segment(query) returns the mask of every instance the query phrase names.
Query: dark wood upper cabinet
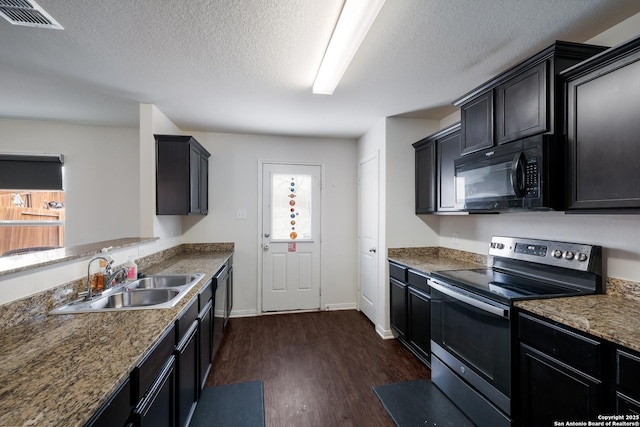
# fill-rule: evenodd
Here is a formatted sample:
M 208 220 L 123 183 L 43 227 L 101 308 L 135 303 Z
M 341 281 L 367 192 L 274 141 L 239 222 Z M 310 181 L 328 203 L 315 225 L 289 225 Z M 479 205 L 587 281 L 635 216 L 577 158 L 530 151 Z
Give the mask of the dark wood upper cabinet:
M 415 151 L 415 175 L 416 179 L 415 186 L 416 214 L 437 213 L 443 213 L 457 211 L 455 207 L 455 177 L 454 160 L 460 156 L 461 144 L 461 126 L 458 122 L 413 144 Z
M 461 118 L 461 154 L 469 154 L 490 147 L 494 145 L 493 106 L 493 90 L 483 93 L 464 104 L 460 106 Z
M 638 114 L 640 110 L 640 37 L 599 55 L 561 74 L 566 83 L 567 105 L 567 133 L 569 168 L 568 209 L 576 211 L 587 210 L 608 212 L 629 210 L 637 212 L 640 207 L 640 165 L 640 122 Z
M 415 151 L 415 213 L 418 214 L 432 213 L 436 211 L 436 184 L 437 180 L 436 157 L 436 141 L 427 137 L 413 144 Z
M 208 214 L 208 160 L 211 154 L 200 145 L 196 139 L 191 136 L 171 135 L 155 135 L 156 143 L 156 214 L 161 215 L 187 215 L 191 214 L 204 215 Z
M 495 136 L 497 144 L 501 144 L 548 131 L 548 117 L 547 113 L 549 101 L 549 96 L 547 82 L 548 61 L 545 61 L 522 73 L 510 79 L 496 88 L 496 122 L 495 126 L 496 132 Z
M 461 110 L 461 154 L 464 155 L 541 133 L 561 133 L 563 128 L 564 109 L 561 86 L 557 84 L 558 73 L 603 51 L 605 47 L 558 41 L 555 43 L 495 77 L 454 102 Z
M 460 122 L 446 129 L 444 133 L 436 139 L 437 143 L 437 167 L 438 171 L 437 178 L 437 212 L 448 212 L 457 211 L 456 205 L 455 170 L 454 160 L 461 156 L 461 135 Z

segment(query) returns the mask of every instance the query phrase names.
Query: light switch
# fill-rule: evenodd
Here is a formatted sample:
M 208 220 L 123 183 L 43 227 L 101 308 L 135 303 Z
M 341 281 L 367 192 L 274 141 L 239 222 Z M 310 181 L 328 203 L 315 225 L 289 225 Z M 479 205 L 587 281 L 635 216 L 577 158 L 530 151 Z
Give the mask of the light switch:
M 247 210 L 245 209 L 237 209 L 236 215 L 236 219 L 239 220 L 246 220 L 247 218 Z

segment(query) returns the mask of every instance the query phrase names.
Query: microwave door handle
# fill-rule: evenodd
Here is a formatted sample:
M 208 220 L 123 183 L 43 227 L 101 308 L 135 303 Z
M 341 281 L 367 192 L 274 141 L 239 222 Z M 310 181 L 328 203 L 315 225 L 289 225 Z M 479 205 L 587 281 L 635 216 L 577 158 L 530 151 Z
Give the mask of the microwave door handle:
M 431 279 L 428 279 L 428 284 L 433 288 L 450 297 L 489 313 L 505 318 L 509 318 L 509 311 L 505 309 L 495 306 L 473 298 L 457 292 L 446 287 Z
M 523 154 L 519 153 L 515 155 L 512 164 L 510 177 L 511 183 L 514 193 L 517 197 L 521 197 L 524 195 L 522 194 L 523 188 L 520 186 L 524 184 L 524 180 L 522 179 L 519 180 L 519 171 L 522 171 Z

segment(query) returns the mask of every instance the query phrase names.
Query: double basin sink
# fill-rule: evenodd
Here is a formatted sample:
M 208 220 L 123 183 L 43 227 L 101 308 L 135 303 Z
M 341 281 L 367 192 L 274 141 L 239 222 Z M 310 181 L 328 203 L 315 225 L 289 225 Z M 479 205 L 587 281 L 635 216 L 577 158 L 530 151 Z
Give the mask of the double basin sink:
M 175 275 L 161 275 L 144 277 L 135 281 L 115 286 L 101 294 L 88 301 L 78 300 L 56 308 L 49 314 L 68 314 L 94 312 L 147 309 L 170 308 L 176 305 L 182 298 L 190 290 L 203 278 L 205 274 L 179 274 Z

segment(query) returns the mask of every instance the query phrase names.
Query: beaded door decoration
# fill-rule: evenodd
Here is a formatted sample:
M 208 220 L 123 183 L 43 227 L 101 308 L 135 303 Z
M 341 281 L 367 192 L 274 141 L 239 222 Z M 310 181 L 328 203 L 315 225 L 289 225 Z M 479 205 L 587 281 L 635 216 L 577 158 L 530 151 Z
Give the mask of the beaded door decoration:
M 312 177 L 308 175 L 293 175 L 273 174 L 273 180 L 272 203 L 272 221 L 273 239 L 280 240 L 298 240 L 311 238 L 311 187 Z

